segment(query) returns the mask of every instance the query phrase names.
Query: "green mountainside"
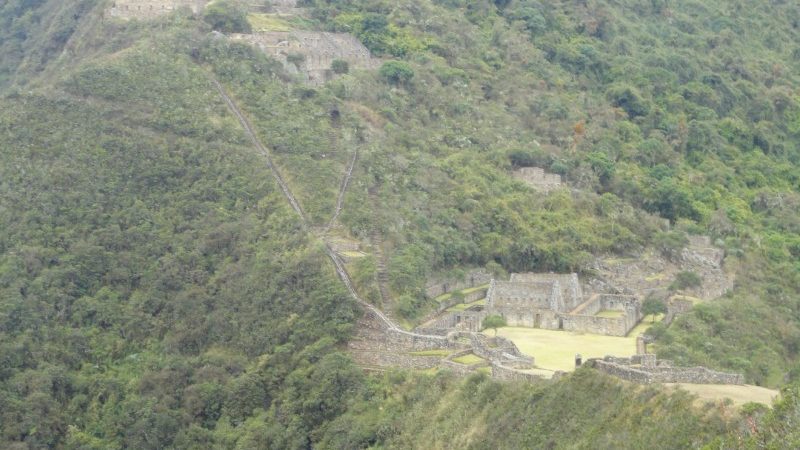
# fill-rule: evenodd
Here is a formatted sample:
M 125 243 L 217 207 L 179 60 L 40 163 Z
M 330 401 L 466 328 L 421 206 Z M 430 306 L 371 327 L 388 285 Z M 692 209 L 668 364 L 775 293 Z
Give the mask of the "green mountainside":
M 181 10 L 151 21 L 119 21 L 103 15 L 110 2 L 90 0 L 9 0 L 0 9 L 0 449 L 497 448 L 791 448 L 800 446 L 800 85 L 800 9 L 787 0 L 617 1 L 303 0 L 308 18 L 284 23 L 309 29 L 351 32 L 384 62 L 378 70 L 353 70 L 319 87 L 299 83 L 282 65 L 251 46 L 211 32 L 231 26 Z M 785 389 L 775 406 L 704 404 L 685 393 L 628 384 L 587 369 L 543 384 L 499 383 L 479 373 L 463 380 L 451 374 L 403 371 L 365 374 L 345 352 L 362 310 L 337 277 L 318 235 L 334 218 L 343 175 L 355 155 L 356 164 L 331 235 L 361 242 L 383 239 L 390 297 L 383 300 L 376 280 L 383 261 L 369 255 L 350 267 L 359 294 L 405 324 L 416 324 L 435 307 L 423 295 L 427 278 L 478 266 L 498 272 L 590 272 L 592 259 L 603 254 L 630 258 L 646 247 L 674 252 L 690 234 L 708 235 L 724 249 L 737 282 L 731 294 L 696 307 L 667 328 L 659 323 L 649 329 L 660 358 L 745 373 L 747 383 Z M 217 79 L 248 117 L 304 211 L 310 229 L 292 211 L 263 156 L 258 153 L 214 86 Z M 569 186 L 544 197 L 510 176 L 513 169 L 533 165 L 563 176 Z M 221 15 L 242 6 L 219 0 Z

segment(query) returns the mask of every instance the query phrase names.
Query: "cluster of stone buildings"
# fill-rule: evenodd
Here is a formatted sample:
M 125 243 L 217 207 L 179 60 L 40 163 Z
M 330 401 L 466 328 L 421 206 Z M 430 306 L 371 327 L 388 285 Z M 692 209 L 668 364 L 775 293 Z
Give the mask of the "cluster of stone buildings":
M 282 63 L 287 72 L 301 77 L 305 83 L 319 86 L 336 75 L 332 69 L 333 61 L 340 60 L 347 63 L 348 68 L 371 69 L 376 68 L 380 63 L 360 41 L 350 34 L 307 31 L 278 31 L 231 35 L 231 39 L 248 42 Z M 123 19 L 152 19 L 179 9 L 185 8 L 197 14 L 203 11 L 210 0 L 116 0 L 110 4 L 106 16 Z M 289 15 L 298 13 L 297 0 L 273 0 L 267 4 L 267 10 L 278 14 Z
M 643 316 L 639 298 L 630 295 L 595 293 L 585 295 L 577 274 L 531 273 L 515 273 L 506 281 L 491 279 L 486 294 L 485 305 L 477 304 L 460 311 L 446 313 L 423 328 L 429 331 L 440 329 L 454 329 L 466 331 L 478 331 L 484 318 L 489 315 L 498 315 L 503 317 L 509 326 L 514 326 L 571 331 L 614 336 L 624 336 L 639 323 Z

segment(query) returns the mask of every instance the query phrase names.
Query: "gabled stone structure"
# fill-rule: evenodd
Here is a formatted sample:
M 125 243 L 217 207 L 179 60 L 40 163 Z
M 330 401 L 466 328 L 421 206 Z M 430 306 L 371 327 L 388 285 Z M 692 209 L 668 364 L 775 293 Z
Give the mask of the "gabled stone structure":
M 106 16 L 124 19 L 150 19 L 170 13 L 181 8 L 187 8 L 196 14 L 201 13 L 210 0 L 116 0 L 111 3 Z
M 360 41 L 350 34 L 340 33 L 301 31 L 290 31 L 288 32 L 264 32 L 252 34 L 234 34 L 230 38 L 247 42 L 257 47 L 269 55 L 279 60 L 289 72 L 303 74 L 308 83 L 316 85 L 322 84 L 333 76 L 331 66 L 334 60 L 345 60 L 351 68 L 375 68 L 380 64 L 378 60 L 373 59 L 370 52 Z

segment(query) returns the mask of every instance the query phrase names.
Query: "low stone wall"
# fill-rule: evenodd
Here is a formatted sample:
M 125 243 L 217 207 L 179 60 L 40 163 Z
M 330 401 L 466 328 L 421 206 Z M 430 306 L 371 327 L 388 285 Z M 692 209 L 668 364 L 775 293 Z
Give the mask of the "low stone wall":
M 445 336 L 414 333 L 394 328 L 385 327 L 374 331 L 381 334 L 375 338 L 390 351 L 397 351 L 397 349 L 421 350 L 444 349 L 456 349 L 465 347 L 465 345 L 449 339 Z M 368 310 L 364 313 L 373 317 L 373 323 L 383 323 L 380 319 L 375 317 L 375 312 Z
M 367 351 L 355 350 L 351 349 L 350 352 L 354 359 L 361 364 L 384 367 L 396 367 L 420 370 L 435 368 L 440 366 L 441 357 L 435 356 L 419 356 L 404 352 L 398 353 Z
M 581 315 L 564 315 L 562 318 L 564 330 L 581 332 L 611 336 L 626 336 L 629 330 L 626 322 L 625 317 L 613 318 L 595 316 Z
M 653 378 L 651 374 L 647 372 L 629 366 L 616 364 L 600 360 L 591 360 L 587 365 L 607 374 L 624 380 L 641 384 L 649 384 L 653 382 Z
M 587 362 L 589 366 L 608 374 L 625 380 L 642 384 L 661 383 L 721 384 L 732 384 L 737 385 L 744 384 L 744 378 L 743 374 L 721 372 L 702 367 L 674 367 L 670 364 L 657 364 L 654 356 L 647 359 L 648 365 L 630 365 L 638 361 L 636 357 L 628 359 L 607 357 L 602 359 L 591 359 Z M 640 356 L 652 356 L 650 355 L 636 355 Z M 643 362 L 642 358 L 637 358 Z
M 541 382 L 544 378 L 538 375 L 522 372 L 518 370 L 498 364 L 492 362 L 491 367 L 491 374 L 493 378 L 502 381 L 513 381 L 536 382 Z

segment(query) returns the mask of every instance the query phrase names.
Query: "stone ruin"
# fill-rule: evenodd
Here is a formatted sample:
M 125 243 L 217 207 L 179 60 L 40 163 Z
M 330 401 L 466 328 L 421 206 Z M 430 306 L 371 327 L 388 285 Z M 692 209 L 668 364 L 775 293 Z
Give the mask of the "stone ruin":
M 122 19 L 152 19 L 172 12 L 182 8 L 188 8 L 195 14 L 200 13 L 210 1 L 207 0 L 116 0 L 112 2 L 107 10 L 107 16 Z
M 573 331 L 614 336 L 624 336 L 639 323 L 643 316 L 639 299 L 634 296 L 598 293 L 585 296 L 576 274 L 527 274 L 512 274 L 510 281 L 492 280 L 487 294 L 486 315 L 501 315 L 509 326 L 514 326 Z M 603 311 L 614 311 L 611 317 L 597 314 Z
M 202 12 L 210 0 L 114 0 L 107 10 L 107 16 L 125 19 L 151 19 L 164 15 L 181 8 L 188 8 L 195 14 Z M 303 9 L 297 7 L 297 0 L 271 0 L 265 4 L 269 10 L 281 15 L 296 15 L 302 13 Z M 247 5 L 252 9 L 258 10 L 262 7 L 259 5 Z
M 427 281 L 425 291 L 427 298 L 434 298 L 447 293 L 484 285 L 489 283 L 493 277 L 489 272 L 482 268 L 468 271 L 463 277 L 443 277 Z
M 534 189 L 541 192 L 547 193 L 560 187 L 562 183 L 561 175 L 544 172 L 544 169 L 536 167 L 523 167 L 513 171 L 513 177 L 525 183 Z
M 744 375 L 737 373 L 731 373 L 715 371 L 704 367 L 675 367 L 670 360 L 657 360 L 655 354 L 646 353 L 643 336 L 638 336 L 637 341 L 637 354 L 629 358 L 623 358 L 608 356 L 601 358 L 594 358 L 587 361 L 586 365 L 600 371 L 624 380 L 641 384 L 664 383 L 719 384 L 727 384 L 740 385 L 744 384 Z
M 539 378 L 523 371 L 534 367 L 534 359 L 520 352 L 514 343 L 502 337 L 489 337 L 479 333 L 451 331 L 440 334 L 426 334 L 418 332 L 409 332 L 389 325 L 369 309 L 358 323 L 356 336 L 348 342 L 348 352 L 359 365 L 368 370 L 383 370 L 388 367 L 400 367 L 414 369 L 447 368 L 459 375 L 467 375 L 482 367 L 490 367 L 492 374 L 502 379 Z M 458 363 L 453 359 L 470 353 L 482 358 L 482 362 L 470 365 Z M 431 350 L 441 350 L 448 354 L 444 357 L 425 353 Z
M 710 300 L 720 297 L 733 287 L 733 277 L 724 271 L 724 250 L 713 246 L 708 236 L 689 236 L 689 242 L 675 261 L 670 261 L 654 250 L 647 251 L 635 258 L 598 258 L 591 267 L 597 277 L 593 282 L 595 290 L 636 296 L 642 298 L 653 296 L 667 299 L 668 312 L 664 322 L 669 324 L 674 317 L 691 309 L 692 302 L 690 298 L 697 300 Z M 702 286 L 689 288 L 680 291 L 683 297 L 666 298 L 672 293 L 670 285 L 680 271 L 688 271 L 697 274 L 702 280 Z
M 290 31 L 286 32 L 263 32 L 252 34 L 232 34 L 231 39 L 247 42 L 280 61 L 288 72 L 301 75 L 308 84 L 319 85 L 329 80 L 334 76 L 331 67 L 334 60 L 342 60 L 347 62 L 351 68 L 374 69 L 380 64 L 379 60 L 372 58 L 370 51 L 355 37 L 346 33 L 315 32 L 307 31 Z

